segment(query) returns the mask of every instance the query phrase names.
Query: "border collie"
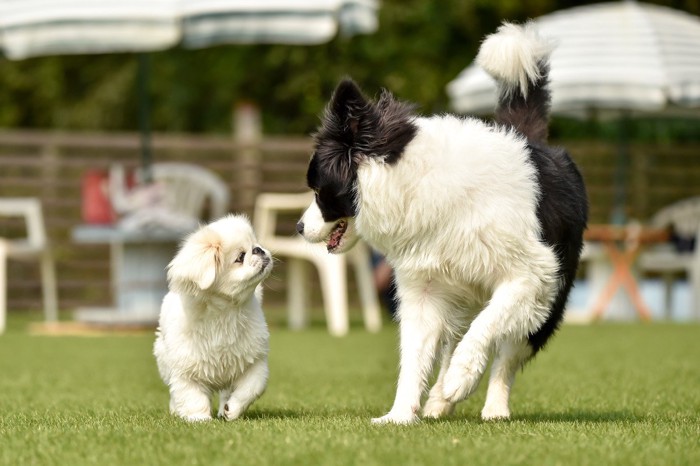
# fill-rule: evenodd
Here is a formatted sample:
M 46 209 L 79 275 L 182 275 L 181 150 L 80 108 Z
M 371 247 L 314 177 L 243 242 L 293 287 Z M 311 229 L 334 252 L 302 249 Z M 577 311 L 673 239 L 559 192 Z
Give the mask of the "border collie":
M 509 395 L 517 371 L 541 349 L 560 324 L 578 264 L 588 209 L 586 191 L 579 171 L 565 150 L 546 146 L 550 101 L 548 81 L 550 43 L 538 36 L 532 25 L 504 24 L 484 41 L 476 60 L 498 83 L 498 100 L 494 123 L 450 115 L 416 117 L 413 106 L 396 100 L 384 90 L 377 102 L 367 99 L 352 80 L 344 80 L 336 87 L 315 138 L 315 149 L 308 168 L 307 181 L 316 196 L 296 227 L 309 242 L 326 242 L 329 253 L 341 253 L 353 247 L 359 236 L 385 255 L 395 271 L 399 302 L 400 342 L 400 372 L 392 410 L 372 422 L 402 424 L 417 421 L 433 364 L 439 359 L 439 374 L 424 403 L 422 416 L 435 418 L 452 413 L 455 404 L 474 392 L 491 358 L 492 364 L 487 396 L 481 415 L 484 420 L 510 418 Z

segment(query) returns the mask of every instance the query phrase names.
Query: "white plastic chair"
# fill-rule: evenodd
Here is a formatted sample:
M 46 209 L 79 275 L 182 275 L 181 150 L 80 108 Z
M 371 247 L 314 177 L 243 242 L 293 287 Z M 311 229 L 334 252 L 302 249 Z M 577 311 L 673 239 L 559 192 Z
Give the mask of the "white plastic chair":
M 56 321 L 58 313 L 57 287 L 54 261 L 46 233 L 41 204 L 38 198 L 0 198 L 0 216 L 7 217 L 23 217 L 26 225 L 27 238 L 0 238 L 0 333 L 4 332 L 6 322 L 7 302 L 7 265 L 8 259 L 24 260 L 38 260 L 40 264 L 44 313 L 47 321 Z
M 672 244 L 666 244 L 653 247 L 645 251 L 640 255 L 638 263 L 642 271 L 660 273 L 664 280 L 664 312 L 666 319 L 671 317 L 673 305 L 673 286 L 678 274 L 686 274 L 691 292 L 691 313 L 694 319 L 700 320 L 700 196 L 678 201 L 662 209 L 653 216 L 650 223 L 654 226 L 660 228 L 671 228 L 678 234 L 688 239 L 695 238 L 695 247 L 693 251 L 678 252 Z
M 164 183 L 167 187 L 167 206 L 173 210 L 189 214 L 201 219 L 205 204 L 208 200 L 209 214 L 209 221 L 215 220 L 225 215 L 229 208 L 229 189 L 225 182 L 215 173 L 208 169 L 194 164 L 174 162 L 153 163 L 152 172 L 154 181 Z
M 184 235 L 194 230 L 199 223 L 217 219 L 228 213 L 229 199 L 229 188 L 217 174 L 204 167 L 188 163 L 165 162 L 152 164 L 151 169 L 154 183 L 129 190 L 126 184 L 126 175 L 122 167 L 116 165 L 110 169 L 109 186 L 110 200 L 121 217 L 117 226 L 113 228 L 105 228 L 101 226 L 81 226 L 73 230 L 73 240 L 83 243 L 110 243 L 112 290 L 115 302 L 113 309 L 97 308 L 83 308 L 76 311 L 75 318 L 80 321 L 104 324 L 152 324 L 157 322 L 162 300 L 168 290 L 166 278 L 164 271 L 177 249 L 177 244 Z M 137 180 L 143 172 L 137 171 Z
M 122 166 L 116 165 L 110 169 L 110 199 L 115 209 L 122 217 L 121 226 L 127 229 L 137 229 L 156 224 L 174 229 L 193 229 L 202 220 L 205 206 L 209 208 L 208 220 L 214 220 L 223 216 L 228 212 L 229 198 L 229 188 L 217 174 L 203 167 L 194 164 L 175 162 L 154 163 L 151 167 L 153 184 L 128 190 L 126 186 L 126 175 Z M 137 173 L 137 178 L 142 178 L 143 174 L 140 169 Z
M 381 329 L 381 312 L 373 279 L 369 251 L 365 243 L 361 241 L 348 253 L 335 255 L 328 253 L 322 244 L 309 244 L 299 236 L 280 236 L 276 234 L 277 218 L 278 214 L 284 212 L 303 212 L 308 206 L 313 198 L 313 193 L 288 194 L 264 193 L 259 195 L 256 200 L 254 219 L 256 233 L 260 243 L 276 256 L 284 256 L 288 258 L 288 315 L 290 328 L 299 329 L 307 325 L 308 287 L 306 266 L 310 261 L 316 268 L 320 277 L 324 307 L 329 333 L 335 336 L 343 336 L 349 331 L 348 298 L 346 272 L 349 263 L 353 265 L 359 290 L 365 328 L 373 333 Z

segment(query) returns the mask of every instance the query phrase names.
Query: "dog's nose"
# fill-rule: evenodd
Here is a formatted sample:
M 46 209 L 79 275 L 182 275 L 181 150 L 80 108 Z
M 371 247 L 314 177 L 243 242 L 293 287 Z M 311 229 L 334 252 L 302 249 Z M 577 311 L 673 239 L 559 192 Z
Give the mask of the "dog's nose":
M 304 223 L 300 221 L 296 225 L 296 231 L 301 235 L 303 235 L 304 227 Z
M 264 251 L 259 247 L 254 247 L 252 251 L 253 254 L 256 255 L 265 255 Z

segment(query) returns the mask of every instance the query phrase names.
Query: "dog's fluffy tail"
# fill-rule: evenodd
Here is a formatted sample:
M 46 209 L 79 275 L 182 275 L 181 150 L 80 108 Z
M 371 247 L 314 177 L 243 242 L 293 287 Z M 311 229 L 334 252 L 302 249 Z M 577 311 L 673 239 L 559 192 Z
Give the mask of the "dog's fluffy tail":
M 498 82 L 498 101 L 496 109 L 496 119 L 499 123 L 510 125 L 523 134 L 532 142 L 545 142 L 547 138 L 550 103 L 551 98 L 549 88 L 549 56 L 553 48 L 552 44 L 538 35 L 532 23 L 521 25 L 505 23 L 495 33 L 488 36 L 482 44 L 476 61 Z

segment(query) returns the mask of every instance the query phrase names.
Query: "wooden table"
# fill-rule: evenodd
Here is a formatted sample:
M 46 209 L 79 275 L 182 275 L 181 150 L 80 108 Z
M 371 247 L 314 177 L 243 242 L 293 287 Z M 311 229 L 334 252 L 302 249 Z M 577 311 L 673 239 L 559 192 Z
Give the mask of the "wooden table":
M 591 224 L 584 234 L 584 239 L 589 242 L 595 242 L 600 243 L 613 268 L 612 272 L 592 307 L 591 316 L 594 320 L 601 319 L 618 289 L 623 288 L 627 293 L 631 300 L 635 310 L 641 319 L 646 321 L 651 319 L 651 312 L 642 297 L 633 270 L 634 264 L 641 249 L 644 245 L 668 241 L 669 237 L 669 230 L 648 227 L 637 224 L 632 224 L 625 226 L 601 224 Z

